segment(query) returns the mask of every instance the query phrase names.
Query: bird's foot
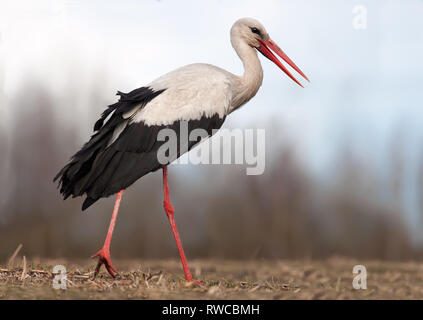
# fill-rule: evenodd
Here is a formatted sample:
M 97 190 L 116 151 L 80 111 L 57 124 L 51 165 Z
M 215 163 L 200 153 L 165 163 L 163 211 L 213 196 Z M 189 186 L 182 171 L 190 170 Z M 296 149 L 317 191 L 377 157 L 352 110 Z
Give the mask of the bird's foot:
M 187 286 L 197 285 L 201 286 L 205 284 L 201 281 L 194 279 L 192 277 L 190 278 L 186 278 L 185 282 Z
M 94 279 L 97 275 L 102 265 L 104 264 L 106 269 L 110 275 L 114 278 L 119 274 L 117 270 L 113 265 L 110 258 L 110 253 L 108 248 L 103 247 L 102 249 L 98 251 L 95 255 L 91 257 L 94 258 L 99 257 L 98 261 L 94 274 Z

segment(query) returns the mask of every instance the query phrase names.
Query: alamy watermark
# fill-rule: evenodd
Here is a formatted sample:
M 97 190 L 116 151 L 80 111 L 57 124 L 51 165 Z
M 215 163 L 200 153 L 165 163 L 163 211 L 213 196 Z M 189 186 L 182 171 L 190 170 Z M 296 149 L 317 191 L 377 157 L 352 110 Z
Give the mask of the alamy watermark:
M 62 290 L 66 290 L 67 288 L 67 271 L 65 266 L 61 265 L 55 265 L 52 272 L 55 275 L 53 279 L 53 288 L 57 290 L 62 289 Z
M 189 126 L 188 121 L 181 121 L 178 131 L 168 128 L 160 130 L 157 137 L 157 141 L 165 141 L 158 149 L 157 156 L 159 163 L 166 165 L 171 162 L 179 164 L 242 164 L 247 165 L 246 172 L 247 175 L 260 175 L 264 173 L 265 167 L 265 129 L 230 129 L 212 130 L 212 139 L 206 129 L 198 128 L 194 129 L 189 132 Z M 188 151 L 196 142 L 201 142 L 191 150 L 186 156 L 178 158 L 178 155 L 181 155 Z
M 352 24 L 354 29 L 357 30 L 363 30 L 367 29 L 367 9 L 368 8 L 363 5 L 356 5 L 355 7 L 354 5 L 352 12 L 354 16 L 353 17 Z
M 353 268 L 353 274 L 357 274 L 356 275 L 353 280 L 352 283 L 353 288 L 357 290 L 364 289 L 364 290 L 367 289 L 367 271 L 365 266 L 363 265 L 355 265 Z

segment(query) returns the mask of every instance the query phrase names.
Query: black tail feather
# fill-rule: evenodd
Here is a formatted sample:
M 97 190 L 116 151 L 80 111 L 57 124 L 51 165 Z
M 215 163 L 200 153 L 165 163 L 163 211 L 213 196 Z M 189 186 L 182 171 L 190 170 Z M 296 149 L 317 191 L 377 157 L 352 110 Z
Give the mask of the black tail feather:
M 86 210 L 89 207 L 93 204 L 98 200 L 99 200 L 98 198 L 96 199 L 90 198 L 92 197 L 87 197 L 84 201 L 82 207 L 82 211 Z

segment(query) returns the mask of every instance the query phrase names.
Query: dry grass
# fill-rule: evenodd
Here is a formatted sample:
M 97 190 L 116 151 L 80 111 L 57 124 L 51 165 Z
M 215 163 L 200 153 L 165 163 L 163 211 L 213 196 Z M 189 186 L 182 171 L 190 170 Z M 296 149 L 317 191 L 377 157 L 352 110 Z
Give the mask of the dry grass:
M 196 278 L 203 281 L 203 285 L 185 284 L 178 260 L 164 261 L 133 261 L 117 260 L 113 262 L 121 272 L 120 279 L 113 279 L 103 271 L 96 279 L 92 279 L 95 263 L 88 260 L 78 264 L 64 260 L 49 260 L 37 265 L 32 262 L 25 262 L 26 270 L 21 267 L 12 268 L 0 267 L 0 299 L 7 299 L 423 299 L 423 264 L 411 262 L 401 263 L 373 261 L 362 262 L 341 258 L 332 258 L 325 261 L 243 261 L 197 260 L 191 262 L 192 271 Z M 352 288 L 352 269 L 355 264 L 365 264 L 368 273 L 367 290 L 356 290 Z M 67 290 L 53 290 L 52 285 L 53 275 L 51 271 L 56 263 L 67 266 Z

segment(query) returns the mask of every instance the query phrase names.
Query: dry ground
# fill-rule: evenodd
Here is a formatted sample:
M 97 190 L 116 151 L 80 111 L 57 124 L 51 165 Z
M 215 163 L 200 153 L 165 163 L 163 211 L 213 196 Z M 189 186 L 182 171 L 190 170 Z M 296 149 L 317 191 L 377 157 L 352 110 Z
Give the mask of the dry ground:
M 103 270 L 96 279 L 92 280 L 94 260 L 76 261 L 56 260 L 23 262 L 22 259 L 13 263 L 20 267 L 0 266 L 0 299 L 423 299 L 423 263 L 408 262 L 404 263 L 372 261 L 359 261 L 335 257 L 322 261 L 244 261 L 212 260 L 193 260 L 190 265 L 195 277 L 204 283 L 200 285 L 188 285 L 184 282 L 181 268 L 178 260 L 143 261 L 139 260 L 114 260 L 114 264 L 121 273 L 121 279 L 113 279 Z M 355 264 L 366 265 L 368 275 L 367 282 L 368 290 L 355 290 L 352 286 L 352 269 Z M 52 289 L 53 266 L 58 264 L 65 265 L 68 271 L 67 278 L 67 290 L 56 290 Z

